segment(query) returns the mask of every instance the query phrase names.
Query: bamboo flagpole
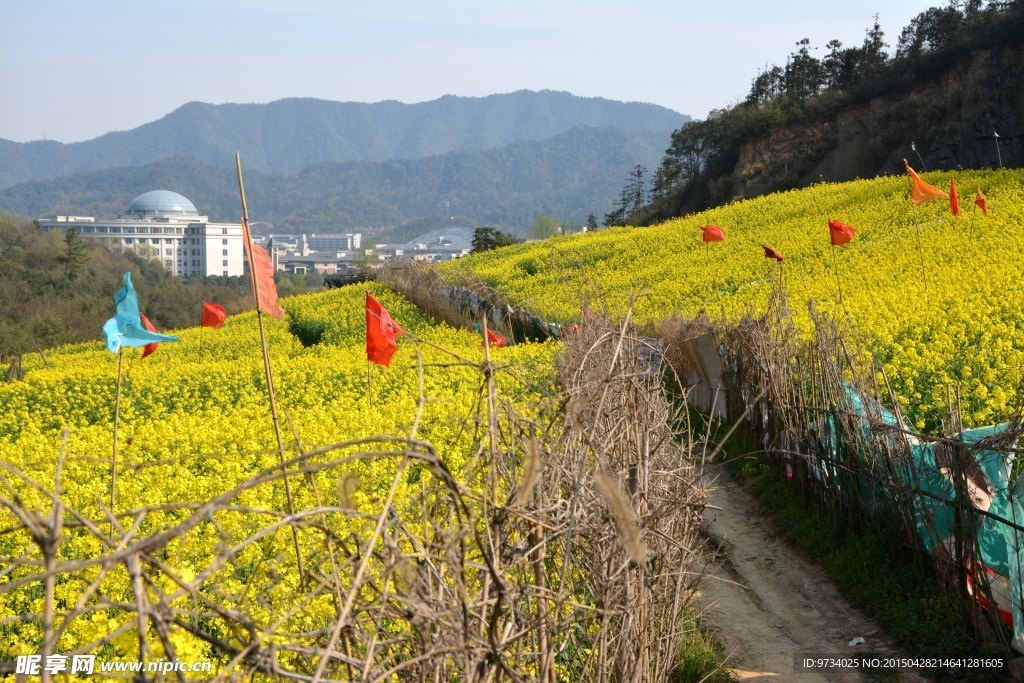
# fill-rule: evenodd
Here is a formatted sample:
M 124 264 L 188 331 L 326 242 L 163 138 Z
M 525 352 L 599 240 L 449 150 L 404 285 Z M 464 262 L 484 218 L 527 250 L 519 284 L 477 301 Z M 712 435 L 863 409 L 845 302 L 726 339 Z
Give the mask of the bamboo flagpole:
M 835 277 L 837 285 L 840 306 L 844 307 L 843 293 L 839 271 L 838 259 L 836 245 L 834 242 L 831 246 L 833 256 Z
M 834 270 L 840 306 L 845 309 L 838 257 L 837 247 L 841 245 L 846 245 L 851 242 L 856 232 L 856 228 L 845 224 L 841 221 L 829 218 L 827 219 L 829 231 L 829 236 L 833 257 Z
M 115 315 L 106 321 L 103 327 L 103 334 L 107 350 L 118 355 L 117 381 L 113 423 L 113 438 L 110 487 L 110 509 L 112 515 L 116 499 L 116 489 L 121 392 L 122 394 L 124 347 L 135 348 L 143 347 L 145 356 L 145 347 L 163 342 L 179 342 L 179 337 L 157 333 L 149 321 L 139 309 L 137 296 L 131 282 L 131 271 L 124 273 L 123 280 L 124 284 L 114 295 Z M 111 534 L 116 521 L 111 517 Z
M 264 313 L 260 307 L 259 286 L 256 271 L 253 246 L 249 226 L 249 220 L 239 153 L 236 151 L 236 167 L 243 214 L 242 218 L 243 240 L 250 269 L 250 277 L 257 310 L 257 315 L 269 402 L 275 433 L 280 463 L 283 465 L 285 461 L 284 449 L 276 403 L 272 371 L 263 317 Z M 291 524 L 294 545 L 299 575 L 304 586 L 306 582 L 296 526 Z M 286 494 L 289 516 L 294 516 L 294 506 L 290 480 L 286 471 L 282 470 L 284 474 L 283 478 Z
M 922 272 L 922 278 L 925 286 L 926 298 L 930 302 L 930 294 L 926 272 L 925 258 L 919 218 L 917 212 L 917 205 L 943 197 L 949 198 L 948 194 L 922 180 L 905 159 L 903 159 L 907 171 L 911 181 L 910 197 L 915 225 Z
M 917 212 L 917 206 L 913 203 L 912 210 L 915 223 L 921 268 L 922 279 L 925 287 L 926 299 L 930 302 L 930 293 L 926 271 L 926 267 L 924 251 L 920 224 Z
M 123 348 L 118 348 L 118 362 L 115 399 L 113 433 L 112 461 L 111 466 L 110 489 L 110 512 L 112 516 L 111 527 L 111 533 L 113 533 L 113 519 L 116 494 L 116 472 L 118 456 L 118 439 L 120 408 L 120 403 L 122 388 Z

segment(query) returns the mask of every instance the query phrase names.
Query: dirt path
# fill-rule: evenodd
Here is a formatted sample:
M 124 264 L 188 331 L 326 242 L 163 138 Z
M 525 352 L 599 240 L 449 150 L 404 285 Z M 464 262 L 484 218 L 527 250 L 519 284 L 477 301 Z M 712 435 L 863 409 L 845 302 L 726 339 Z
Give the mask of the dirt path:
M 813 654 L 848 655 L 868 651 L 875 655 L 895 652 L 868 618 L 848 604 L 821 570 L 773 533 L 768 523 L 756 513 L 756 502 L 748 492 L 731 480 L 717 463 L 705 469 L 709 479 L 714 481 L 709 503 L 719 509 L 705 511 L 705 524 L 709 539 L 720 547 L 719 559 L 708 571 L 698 602 L 704 612 L 704 621 L 728 652 L 733 671 L 743 681 L 862 681 L 856 672 L 823 671 L 805 672 L 794 671 L 794 657 Z M 918 675 L 906 672 L 900 680 L 923 680 Z M 864 638 L 864 643 L 851 648 L 851 639 Z

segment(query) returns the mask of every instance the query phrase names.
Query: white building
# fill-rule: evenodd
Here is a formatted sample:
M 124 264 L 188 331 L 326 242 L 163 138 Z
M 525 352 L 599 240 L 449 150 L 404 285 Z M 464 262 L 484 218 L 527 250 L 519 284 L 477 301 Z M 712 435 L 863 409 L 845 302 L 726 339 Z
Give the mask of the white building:
M 74 228 L 84 239 L 103 242 L 110 250 L 133 251 L 141 257 L 157 260 L 169 271 L 181 278 L 216 276 L 240 276 L 245 274 L 243 238 L 241 224 L 210 223 L 207 216 L 200 216 L 195 206 L 184 196 L 168 190 L 154 190 L 138 196 L 128 206 L 124 214 L 112 219 L 100 219 L 84 216 L 62 216 L 36 220 L 45 231 L 66 231 Z

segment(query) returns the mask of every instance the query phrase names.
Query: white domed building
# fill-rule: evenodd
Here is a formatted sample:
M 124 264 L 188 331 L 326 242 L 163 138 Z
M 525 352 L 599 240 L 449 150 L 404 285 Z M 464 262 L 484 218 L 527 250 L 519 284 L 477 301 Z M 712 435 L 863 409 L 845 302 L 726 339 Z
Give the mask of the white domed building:
M 180 194 L 167 190 L 154 190 L 140 195 L 131 201 L 123 214 L 110 220 L 86 216 L 60 216 L 36 220 L 45 231 L 76 230 L 83 238 L 104 243 L 110 250 L 133 251 L 140 256 L 158 261 L 169 271 L 182 278 L 214 276 L 240 276 L 244 274 L 244 249 L 241 224 L 210 223 L 207 216 L 200 215 L 192 202 Z

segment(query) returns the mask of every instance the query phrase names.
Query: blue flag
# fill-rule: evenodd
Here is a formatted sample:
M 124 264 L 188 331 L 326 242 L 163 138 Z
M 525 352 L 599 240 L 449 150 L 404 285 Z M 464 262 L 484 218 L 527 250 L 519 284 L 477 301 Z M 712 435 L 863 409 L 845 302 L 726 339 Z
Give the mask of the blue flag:
M 179 341 L 178 337 L 160 334 L 146 330 L 141 322 L 137 296 L 130 280 L 130 272 L 125 272 L 124 277 L 124 285 L 115 295 L 116 314 L 104 324 L 103 331 L 107 349 L 116 354 L 121 347 L 141 347 L 153 342 L 175 342 Z

